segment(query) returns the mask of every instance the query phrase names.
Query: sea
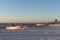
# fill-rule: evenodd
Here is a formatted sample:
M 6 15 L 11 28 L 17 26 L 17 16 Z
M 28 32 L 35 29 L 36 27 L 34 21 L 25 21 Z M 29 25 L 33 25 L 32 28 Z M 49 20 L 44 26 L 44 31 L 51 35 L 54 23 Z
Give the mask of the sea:
M 60 40 L 60 24 L 56 24 L 54 25 L 49 25 L 48 28 L 31 28 L 25 27 L 24 29 L 20 30 L 10 30 L 2 29 L 0 28 L 0 40 Z M 0 27 L 4 27 L 5 26 L 9 25 L 11 24 L 7 24 L 3 23 L 5 24 L 0 24 Z

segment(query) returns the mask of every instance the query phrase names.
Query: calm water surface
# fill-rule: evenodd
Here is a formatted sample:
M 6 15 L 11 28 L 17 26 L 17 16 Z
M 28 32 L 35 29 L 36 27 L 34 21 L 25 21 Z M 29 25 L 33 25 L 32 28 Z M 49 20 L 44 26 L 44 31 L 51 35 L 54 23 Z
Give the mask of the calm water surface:
M 26 28 L 23 30 L 8 30 L 2 29 L 4 30 L 0 29 L 0 40 L 60 40 L 60 26 L 58 27 L 51 27 L 53 26 L 46 28 Z

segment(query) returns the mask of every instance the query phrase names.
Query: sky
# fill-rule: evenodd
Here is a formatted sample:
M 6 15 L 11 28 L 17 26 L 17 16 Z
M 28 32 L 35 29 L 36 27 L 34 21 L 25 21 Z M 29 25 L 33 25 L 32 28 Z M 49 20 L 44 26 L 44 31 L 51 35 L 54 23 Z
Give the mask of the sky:
M 19 23 L 17 22 L 22 23 L 35 22 L 45 22 L 54 21 L 54 19 L 56 19 L 60 20 L 60 0 L 0 0 L 0 23 L 4 22 L 2 23 L 7 22 L 14 22 L 12 23 L 16 22 Z

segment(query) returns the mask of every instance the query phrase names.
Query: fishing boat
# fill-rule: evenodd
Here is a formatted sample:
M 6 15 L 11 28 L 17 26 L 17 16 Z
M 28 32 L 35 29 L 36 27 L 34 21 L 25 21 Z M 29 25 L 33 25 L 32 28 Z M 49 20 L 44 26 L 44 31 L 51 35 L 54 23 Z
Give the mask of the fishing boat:
M 6 29 L 11 30 L 18 30 L 25 29 L 21 26 L 13 25 L 12 23 L 12 26 L 6 26 Z

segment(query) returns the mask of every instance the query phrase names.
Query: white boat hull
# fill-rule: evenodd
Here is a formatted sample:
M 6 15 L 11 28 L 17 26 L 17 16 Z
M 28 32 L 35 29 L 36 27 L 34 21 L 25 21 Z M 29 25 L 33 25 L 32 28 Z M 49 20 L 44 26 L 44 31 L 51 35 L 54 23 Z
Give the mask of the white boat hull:
M 6 29 L 11 30 L 17 30 L 22 29 L 21 26 L 7 26 Z

